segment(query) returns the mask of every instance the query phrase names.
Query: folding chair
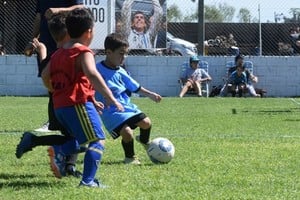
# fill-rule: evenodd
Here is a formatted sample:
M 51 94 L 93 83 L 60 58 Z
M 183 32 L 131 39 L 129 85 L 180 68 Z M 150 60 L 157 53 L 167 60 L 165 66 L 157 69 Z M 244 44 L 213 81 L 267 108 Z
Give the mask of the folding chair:
M 203 94 L 207 97 L 209 97 L 209 81 L 205 81 L 207 82 L 202 82 L 201 87 L 202 94 Z M 198 67 L 202 69 L 209 74 L 209 65 L 207 61 L 199 61 Z M 180 72 L 182 73 L 184 71 L 188 68 L 190 67 L 190 66 L 189 62 L 186 62 L 182 64 Z M 196 95 L 196 91 L 194 89 L 190 89 L 186 94 Z M 180 89 L 182 89 L 184 85 L 184 84 L 181 80 L 177 81 L 180 83 Z

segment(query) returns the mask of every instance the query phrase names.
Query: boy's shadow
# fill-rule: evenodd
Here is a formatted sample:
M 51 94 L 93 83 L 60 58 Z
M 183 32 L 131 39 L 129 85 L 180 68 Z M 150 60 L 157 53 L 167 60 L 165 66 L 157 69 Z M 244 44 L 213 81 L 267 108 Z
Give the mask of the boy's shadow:
M 29 188 L 50 187 L 54 184 L 53 183 L 37 179 L 33 181 L 30 179 L 34 179 L 38 177 L 40 177 L 34 174 L 25 174 L 27 175 L 22 174 L 6 173 L 0 173 L 0 189 L 7 187 L 14 188 L 15 190 L 19 190 Z

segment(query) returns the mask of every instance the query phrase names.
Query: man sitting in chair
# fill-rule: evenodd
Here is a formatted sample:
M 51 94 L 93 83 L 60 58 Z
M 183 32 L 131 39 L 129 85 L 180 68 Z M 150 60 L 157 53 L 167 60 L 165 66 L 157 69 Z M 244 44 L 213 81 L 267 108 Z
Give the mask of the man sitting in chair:
M 199 68 L 199 64 L 200 58 L 199 60 L 198 56 L 195 55 L 190 57 L 189 64 L 182 72 L 181 76 L 180 77 L 180 82 L 183 83 L 183 86 L 180 92 L 179 97 L 183 97 L 189 90 L 195 90 L 197 96 L 202 97 L 201 85 L 203 82 L 210 81 L 211 79 L 210 75 L 203 69 Z
M 243 93 L 245 93 L 249 92 L 250 95 L 254 97 L 260 97 L 261 95 L 256 93 L 256 91 L 252 83 L 256 83 L 259 81 L 258 80 L 257 76 L 254 76 L 253 73 L 248 70 L 244 65 L 244 56 L 243 56 L 239 54 L 235 58 L 235 65 L 228 70 L 229 78 L 229 79 L 225 84 L 221 90 L 220 95 L 221 97 L 227 96 L 227 92 L 231 93 L 233 97 L 234 97 L 237 92 L 241 98 Z M 244 72 L 246 76 L 246 81 L 241 85 L 245 85 L 241 87 L 236 87 L 236 85 L 231 83 L 234 80 L 230 80 L 230 78 L 233 79 L 235 78 L 232 76 L 233 72 L 235 76 L 237 73 L 238 68 Z

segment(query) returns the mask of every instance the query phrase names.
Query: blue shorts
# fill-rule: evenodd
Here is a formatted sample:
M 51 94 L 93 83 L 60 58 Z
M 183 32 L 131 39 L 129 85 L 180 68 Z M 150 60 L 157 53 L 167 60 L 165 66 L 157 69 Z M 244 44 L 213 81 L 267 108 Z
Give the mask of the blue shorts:
M 101 120 L 98 112 L 92 102 L 87 102 L 84 104 L 80 104 L 73 106 L 59 108 L 55 109 L 55 113 L 57 118 L 62 125 L 75 137 L 80 145 L 82 145 L 101 139 L 105 139 L 105 134 L 102 128 Z

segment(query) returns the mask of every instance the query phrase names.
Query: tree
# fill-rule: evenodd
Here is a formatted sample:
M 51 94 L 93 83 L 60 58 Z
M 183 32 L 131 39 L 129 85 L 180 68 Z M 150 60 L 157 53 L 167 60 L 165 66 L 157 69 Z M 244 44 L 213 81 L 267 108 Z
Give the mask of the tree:
M 246 23 L 250 23 L 251 21 L 251 12 L 246 8 L 242 8 L 239 10 L 238 19 L 239 17 L 239 22 Z
M 231 6 L 226 3 L 221 4 L 221 2 L 218 6 L 218 7 L 215 5 L 210 5 L 212 6 L 206 5 L 204 7 L 205 11 L 204 12 L 205 18 L 205 22 L 228 22 L 232 21 L 235 12 L 235 8 Z
M 182 17 L 182 14 L 179 8 L 176 4 L 174 4 L 170 6 L 167 11 L 167 20 L 170 22 L 176 22 L 181 21 Z
M 235 8 L 234 7 L 227 4 L 228 3 L 222 3 L 224 4 L 219 4 L 219 9 L 222 14 L 224 21 L 225 22 L 231 22 L 233 18 L 235 12 Z
M 209 6 L 205 5 L 204 8 L 205 22 L 223 22 L 223 17 L 221 13 L 215 5 L 211 6 Z
M 289 13 L 292 14 L 293 17 L 290 19 L 289 18 L 290 22 L 299 22 L 300 20 L 300 8 L 290 8 Z
M 221 3 L 217 5 L 219 6 L 213 5 L 204 5 L 204 14 L 205 22 L 231 22 L 234 16 L 235 11 L 234 7 L 229 5 L 226 3 Z M 172 4 L 169 8 L 167 12 L 167 18 L 169 22 L 181 22 L 183 21 L 188 22 L 197 21 L 198 19 L 198 9 L 193 13 L 189 15 L 188 14 L 183 16 L 179 8 L 176 4 Z M 196 1 L 191 0 L 194 2 Z

